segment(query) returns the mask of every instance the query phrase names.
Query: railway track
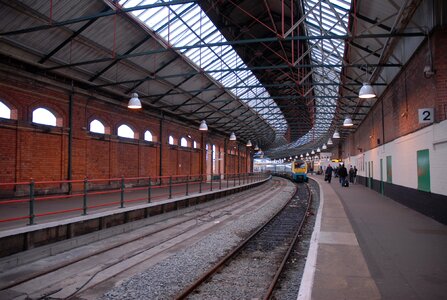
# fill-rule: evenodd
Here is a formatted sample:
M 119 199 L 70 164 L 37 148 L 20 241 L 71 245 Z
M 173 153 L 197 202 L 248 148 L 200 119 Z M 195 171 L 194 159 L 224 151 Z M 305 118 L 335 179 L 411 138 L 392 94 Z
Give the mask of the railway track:
M 231 217 L 231 212 L 243 208 L 247 210 L 253 209 L 256 205 L 251 194 L 262 195 L 259 200 L 260 202 L 273 197 L 283 187 L 284 183 L 280 181 L 275 180 L 269 185 L 262 186 L 254 191 L 246 191 L 238 195 L 230 196 L 230 200 L 218 203 L 211 209 L 198 209 L 181 217 L 166 221 L 163 225 L 152 230 L 141 229 L 137 232 L 129 233 L 122 237 L 116 237 L 110 241 L 100 243 L 72 251 L 0 273 L 0 299 L 23 299 L 24 295 L 28 299 L 70 299 L 99 285 L 111 281 L 120 274 L 127 273 L 133 268 L 140 270 L 144 267 L 152 264 L 166 256 L 170 249 L 176 248 L 187 247 L 187 241 L 194 241 L 194 236 L 198 236 L 223 223 L 225 219 Z
M 295 244 L 308 212 L 311 201 L 311 194 L 307 184 L 302 184 L 295 194 L 284 207 L 263 226 L 240 244 L 237 248 L 217 263 L 207 272 L 178 295 L 175 299 L 269 299 L 273 292 L 282 271 Z

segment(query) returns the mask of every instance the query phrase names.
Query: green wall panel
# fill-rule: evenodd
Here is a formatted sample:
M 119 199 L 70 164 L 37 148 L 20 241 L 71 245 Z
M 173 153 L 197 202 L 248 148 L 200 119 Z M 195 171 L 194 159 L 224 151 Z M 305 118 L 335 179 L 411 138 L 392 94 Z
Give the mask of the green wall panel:
M 417 151 L 417 167 L 418 185 L 418 189 L 422 191 L 430 192 L 430 178 L 429 151 L 430 150 L 427 149 L 423 150 Z

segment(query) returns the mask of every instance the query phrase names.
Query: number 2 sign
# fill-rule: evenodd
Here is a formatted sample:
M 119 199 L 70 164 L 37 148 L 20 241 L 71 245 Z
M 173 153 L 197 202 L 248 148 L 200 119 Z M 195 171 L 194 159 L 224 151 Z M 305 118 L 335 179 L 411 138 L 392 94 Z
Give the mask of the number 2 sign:
M 434 121 L 434 109 L 432 108 L 425 108 L 421 109 L 418 109 L 419 124 L 420 123 L 433 123 Z

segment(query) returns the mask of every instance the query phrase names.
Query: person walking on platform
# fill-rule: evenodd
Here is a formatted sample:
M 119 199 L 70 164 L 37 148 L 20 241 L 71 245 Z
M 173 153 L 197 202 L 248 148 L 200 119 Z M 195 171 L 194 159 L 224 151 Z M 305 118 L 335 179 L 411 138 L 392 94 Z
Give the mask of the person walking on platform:
M 340 182 L 342 186 L 345 186 L 346 185 L 345 180 L 346 182 L 346 176 L 347 178 L 348 174 L 346 167 L 342 164 L 339 169 L 338 173 L 340 178 Z
M 354 183 L 354 170 L 351 164 L 349 171 L 349 181 L 350 183 Z
M 357 169 L 354 165 L 354 179 L 353 183 L 356 184 Z
M 329 164 L 327 168 L 326 169 L 325 174 L 325 178 L 328 183 L 332 182 L 331 181 L 331 180 L 333 169 L 330 164 Z

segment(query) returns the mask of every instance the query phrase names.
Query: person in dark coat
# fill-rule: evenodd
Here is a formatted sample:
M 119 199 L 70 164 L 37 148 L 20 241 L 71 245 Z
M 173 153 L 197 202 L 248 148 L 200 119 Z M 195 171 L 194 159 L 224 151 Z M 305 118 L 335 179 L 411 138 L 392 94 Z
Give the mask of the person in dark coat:
M 338 174 L 340 178 L 340 182 L 343 187 L 345 180 L 346 182 L 346 176 L 347 178 L 348 174 L 346 167 L 343 165 L 341 165 L 338 171 Z
M 330 164 L 329 164 L 327 168 L 326 167 L 325 176 L 326 180 L 329 184 L 331 181 L 331 180 L 333 169 Z
M 349 181 L 350 183 L 354 183 L 354 172 L 355 172 L 351 164 L 349 171 Z

